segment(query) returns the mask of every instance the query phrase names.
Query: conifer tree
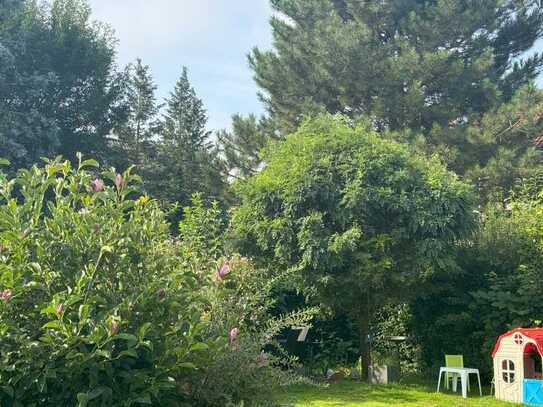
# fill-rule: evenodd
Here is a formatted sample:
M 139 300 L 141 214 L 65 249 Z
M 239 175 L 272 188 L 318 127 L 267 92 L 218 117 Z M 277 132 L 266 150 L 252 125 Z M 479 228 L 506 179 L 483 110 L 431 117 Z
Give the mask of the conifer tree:
M 202 100 L 198 98 L 194 89 L 189 81 L 187 68 L 183 68 L 181 76 L 176 85 L 174 90 L 166 101 L 166 110 L 162 122 L 162 138 L 159 146 L 157 179 L 153 183 L 153 189 L 155 195 L 170 202 L 177 202 L 183 205 L 189 204 L 192 194 L 196 192 L 203 193 L 205 198 L 221 199 L 224 188 L 223 177 L 218 168 L 216 150 L 210 139 L 210 132 L 206 129 L 207 117 Z
M 258 119 L 253 113 L 245 117 L 238 114 L 232 115 L 232 128 L 230 131 L 222 130 L 217 133 L 217 137 L 219 142 L 226 171 L 230 177 L 237 178 L 244 178 L 255 174 L 261 166 L 262 160 L 260 152 L 270 141 L 279 139 L 272 129 L 271 122 L 264 117 Z
M 265 53 L 255 48 L 249 57 L 257 83 L 262 89 L 262 97 L 272 118 L 276 118 L 284 134 L 295 128 L 305 114 L 326 111 L 333 113 L 339 112 L 352 117 L 363 115 L 372 117 L 376 129 L 396 129 L 407 128 L 426 133 L 436 126 L 445 127 L 461 123 L 471 116 L 481 114 L 510 99 L 521 86 L 534 79 L 543 63 L 541 54 L 519 59 L 543 33 L 543 11 L 538 0 L 491 0 L 473 1 L 439 0 L 435 1 L 409 0 L 362 1 L 358 0 L 270 0 L 277 14 L 271 21 L 274 40 L 274 49 Z
M 116 130 L 116 134 L 119 148 L 121 154 L 120 158 L 123 162 L 123 166 L 130 165 L 135 165 L 145 172 L 145 167 L 149 165 L 149 162 L 153 153 L 153 147 L 160 129 L 160 124 L 158 119 L 159 107 L 156 101 L 155 92 L 157 87 L 154 83 L 151 75 L 149 66 L 142 63 L 141 59 L 137 59 L 136 63 L 129 65 L 128 69 L 127 99 L 128 111 L 127 120 L 119 125 Z

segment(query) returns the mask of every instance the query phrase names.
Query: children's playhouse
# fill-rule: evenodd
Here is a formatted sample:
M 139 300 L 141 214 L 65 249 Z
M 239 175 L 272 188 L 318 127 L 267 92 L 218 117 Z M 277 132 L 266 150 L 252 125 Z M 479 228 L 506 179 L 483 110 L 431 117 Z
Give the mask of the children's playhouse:
M 497 341 L 492 352 L 494 371 L 495 393 L 497 399 L 537 406 L 543 406 L 542 356 L 543 352 L 543 328 L 516 328 L 500 336 Z

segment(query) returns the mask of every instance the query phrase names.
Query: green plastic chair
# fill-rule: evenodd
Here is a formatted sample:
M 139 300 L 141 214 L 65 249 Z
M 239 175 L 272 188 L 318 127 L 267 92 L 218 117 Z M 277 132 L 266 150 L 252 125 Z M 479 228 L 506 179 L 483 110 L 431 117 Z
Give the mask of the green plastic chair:
M 464 366 L 463 355 L 445 355 L 445 366 L 450 367 L 463 368 Z M 456 380 L 458 375 L 453 373 L 445 373 L 445 388 L 449 390 L 450 381 Z M 469 381 L 468 383 L 468 391 L 469 389 Z

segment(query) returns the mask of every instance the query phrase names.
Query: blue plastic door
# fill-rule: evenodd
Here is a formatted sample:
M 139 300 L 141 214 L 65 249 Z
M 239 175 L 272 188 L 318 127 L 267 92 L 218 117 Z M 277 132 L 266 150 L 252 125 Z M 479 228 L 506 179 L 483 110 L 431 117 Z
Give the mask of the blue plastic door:
M 535 406 L 543 406 L 543 381 L 534 379 L 525 379 L 523 389 L 523 403 L 528 405 Z

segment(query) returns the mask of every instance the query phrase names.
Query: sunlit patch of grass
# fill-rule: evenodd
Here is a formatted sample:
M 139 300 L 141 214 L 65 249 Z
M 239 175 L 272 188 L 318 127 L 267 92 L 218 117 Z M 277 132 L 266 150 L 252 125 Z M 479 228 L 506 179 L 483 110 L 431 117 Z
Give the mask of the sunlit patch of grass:
M 459 393 L 436 393 L 434 386 L 419 384 L 396 384 L 384 386 L 368 385 L 353 381 L 345 380 L 337 384 L 333 384 L 328 387 L 292 386 L 285 389 L 283 394 L 279 395 L 280 405 L 292 405 L 296 407 L 369 407 L 394 406 L 447 407 L 468 407 L 472 406 L 483 407 L 501 407 L 514 406 L 514 404 L 497 401 L 493 396 L 488 396 L 488 389 L 484 389 L 486 396 L 480 397 L 473 385 L 468 399 L 463 399 Z

